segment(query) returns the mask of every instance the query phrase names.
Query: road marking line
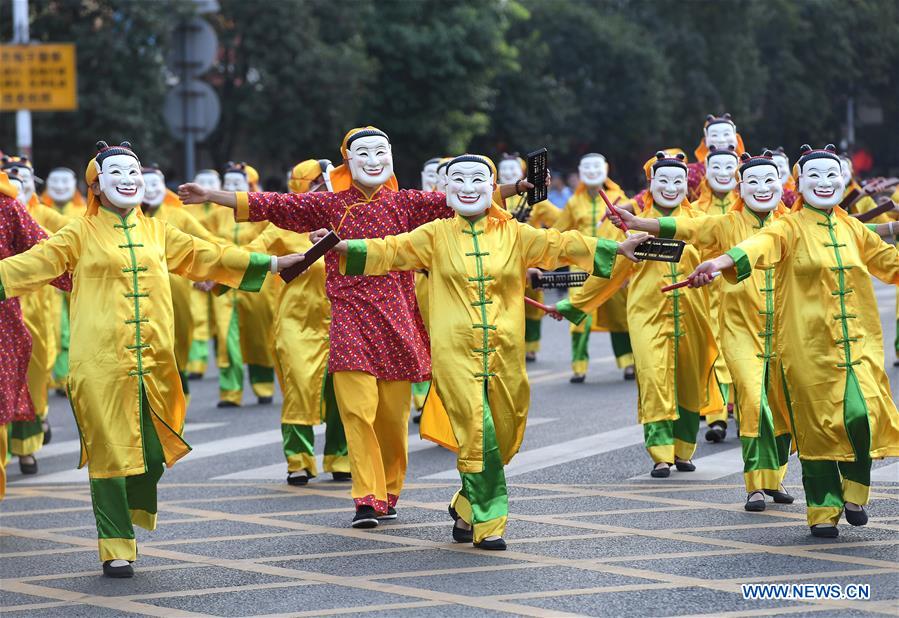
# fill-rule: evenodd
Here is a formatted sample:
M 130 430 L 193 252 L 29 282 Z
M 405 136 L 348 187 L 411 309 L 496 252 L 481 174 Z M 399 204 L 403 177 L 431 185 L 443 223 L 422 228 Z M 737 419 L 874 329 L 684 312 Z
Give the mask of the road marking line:
M 55 442 L 41 448 L 36 455 L 42 460 L 46 458 L 75 453 L 80 452 L 80 439 Z M 187 423 L 185 426 L 185 433 L 197 431 L 228 425 L 230 423 L 224 422 L 211 422 L 207 423 Z
M 899 483 L 899 462 L 891 464 L 874 469 L 871 473 L 871 480 L 873 481 Z
M 509 465 L 505 467 L 505 474 L 507 478 L 613 451 L 643 442 L 643 425 L 629 425 L 629 426 L 606 432 L 583 437 L 543 447 L 532 449 L 518 453 Z M 424 479 L 458 479 L 458 472 L 456 468 L 422 477 Z
M 676 481 L 703 481 L 716 480 L 734 474 L 742 474 L 743 469 L 742 452 L 741 447 L 736 447 L 692 460 L 697 469 L 693 472 L 678 472 L 673 465 L 671 469 L 671 479 L 676 477 Z M 653 478 L 647 473 L 632 477 L 628 480 L 645 480 Z

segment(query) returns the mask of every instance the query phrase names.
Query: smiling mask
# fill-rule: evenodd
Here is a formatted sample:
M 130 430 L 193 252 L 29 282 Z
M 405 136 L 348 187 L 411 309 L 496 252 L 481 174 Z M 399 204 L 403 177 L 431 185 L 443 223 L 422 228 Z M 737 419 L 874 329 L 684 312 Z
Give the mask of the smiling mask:
M 524 162 L 516 155 L 505 154 L 498 164 L 498 176 L 500 184 L 514 184 L 525 177 Z
M 779 169 L 771 151 L 766 151 L 762 156 L 752 157 L 746 153 L 742 154 L 739 174 L 740 178 L 740 195 L 747 207 L 758 213 L 768 213 L 775 209 L 780 202 L 783 194 L 783 186 L 780 179 Z
M 656 160 L 652 165 L 651 169 L 650 190 L 654 203 L 663 208 L 672 209 L 682 204 L 686 197 L 688 187 L 687 182 L 687 169 L 684 154 L 679 154 L 671 158 L 664 152 L 660 151 L 656 155 Z
M 492 167 L 485 158 L 475 155 L 463 155 L 452 160 L 447 166 L 447 185 L 446 198 L 447 204 L 462 216 L 474 216 L 484 213 L 491 205 L 492 194 L 494 190 L 495 179 Z
M 142 168 L 142 173 L 144 181 L 144 197 L 143 204 L 147 206 L 151 209 L 154 209 L 161 205 L 165 198 L 166 194 L 166 189 L 164 175 L 157 167 Z
M 803 145 L 800 150 L 801 155 L 797 163 L 799 170 L 799 183 L 798 187 L 805 204 L 824 210 L 830 210 L 841 203 L 844 194 L 845 186 L 840 161 L 834 145 L 828 144 L 824 149 L 814 150 L 808 145 Z
M 440 162 L 440 158 L 432 158 L 427 161 L 423 167 L 421 174 L 421 184 L 422 190 L 430 192 L 436 190 L 437 182 L 437 168 Z
M 194 178 L 194 182 L 202 187 L 205 191 L 217 191 L 222 189 L 221 177 L 217 171 L 210 169 L 206 169 L 198 171 Z
M 68 168 L 60 167 L 52 170 L 47 177 L 47 193 L 52 201 L 59 205 L 63 205 L 71 201 L 75 196 L 77 185 L 75 172 Z
M 706 159 L 706 179 L 711 189 L 717 193 L 728 193 L 736 187 L 737 183 L 735 172 L 738 166 L 738 156 L 733 148 L 719 149 L 713 145 Z

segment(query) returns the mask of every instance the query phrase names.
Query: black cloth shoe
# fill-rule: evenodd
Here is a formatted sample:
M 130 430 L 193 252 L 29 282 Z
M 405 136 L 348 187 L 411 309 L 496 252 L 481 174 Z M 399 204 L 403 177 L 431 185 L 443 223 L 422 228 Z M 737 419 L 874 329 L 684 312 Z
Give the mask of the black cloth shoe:
M 847 522 L 853 526 L 865 526 L 868 522 L 868 517 L 863 507 L 861 507 L 861 510 L 851 510 L 847 508 L 844 508 L 844 514 Z
M 696 466 L 689 460 L 681 460 L 676 458 L 675 463 L 676 469 L 681 472 L 691 472 L 696 470 Z
M 670 475 L 670 464 L 666 467 L 654 467 L 650 473 L 651 477 L 656 478 L 668 478 Z
M 793 496 L 784 491 L 778 490 L 764 490 L 765 494 L 773 498 L 774 502 L 780 504 L 792 504 L 795 500 Z
M 421 420 L 421 415 L 422 417 L 421 411 L 419 411 L 413 416 L 413 420 L 412 418 L 414 424 L 420 424 Z
M 30 475 L 37 474 L 38 470 L 38 466 L 36 458 L 33 456 L 24 456 L 29 458 L 32 461 L 24 461 L 22 457 L 19 458 L 19 462 L 20 472 L 24 475 Z
M 43 445 L 46 445 L 50 443 L 52 439 L 52 430 L 49 422 L 45 420 L 42 424 L 43 434 Z
M 115 578 L 132 578 L 134 575 L 134 570 L 132 565 L 130 562 L 126 565 L 120 566 L 111 566 L 112 560 L 103 562 L 103 573 L 106 577 Z
M 570 383 L 574 384 L 578 384 L 586 382 L 585 381 L 586 375 L 584 374 L 575 374 L 569 379 Z
M 469 528 L 467 530 L 458 526 L 458 521 L 461 519 L 458 514 L 452 506 L 448 506 L 448 512 L 454 523 L 452 534 L 453 540 L 458 543 L 473 543 L 473 529 Z
M 297 476 L 291 476 L 290 472 L 287 477 L 287 483 L 292 486 L 304 486 L 308 484 L 309 478 L 308 473 L 304 476 L 299 475 Z
M 705 435 L 705 439 L 709 442 L 716 443 L 722 442 L 726 437 L 727 424 L 722 421 L 714 421 L 709 427 Z
M 893 364 L 894 367 L 899 367 L 899 359 L 896 359 Z
M 241 405 L 230 401 L 219 401 L 217 405 L 217 408 L 237 408 Z
M 506 550 L 507 546 L 505 541 L 501 537 L 496 539 L 490 540 L 484 540 L 479 543 L 475 543 L 474 546 L 480 549 L 486 550 L 497 551 L 502 551 Z
M 65 389 L 63 388 L 56 388 L 54 393 L 58 396 L 63 397 L 67 397 L 67 393 Z
M 378 514 L 376 518 L 380 521 L 387 521 L 396 520 L 398 516 L 395 507 L 388 507 L 388 512 L 385 514 Z
M 193 372 L 195 373 L 189 373 L 188 375 L 188 379 L 189 381 L 193 381 L 202 380 L 203 376 L 204 375 L 199 373 Z
M 635 367 L 632 365 L 625 367 L 623 374 L 624 381 L 630 381 L 635 380 L 636 374 Z
M 259 405 L 268 405 L 272 403 L 273 401 L 273 397 L 269 396 L 262 396 L 257 398 L 257 401 Z
M 526 363 L 531 363 L 536 361 L 536 352 L 526 352 L 525 359 Z
M 347 482 L 352 480 L 352 476 L 350 472 L 332 472 L 332 480 L 336 482 Z
M 760 492 L 753 492 L 748 494 L 746 503 L 745 503 L 744 507 L 746 511 L 755 512 L 760 512 L 765 510 L 766 506 L 764 496 L 751 500 L 749 500 Z
M 813 525 L 810 528 L 811 535 L 820 538 L 836 538 L 839 536 L 839 532 L 836 526 Z
M 377 514 L 374 508 L 368 505 L 361 505 L 356 508 L 356 513 L 351 524 L 353 528 L 374 528 L 378 526 L 379 522 Z

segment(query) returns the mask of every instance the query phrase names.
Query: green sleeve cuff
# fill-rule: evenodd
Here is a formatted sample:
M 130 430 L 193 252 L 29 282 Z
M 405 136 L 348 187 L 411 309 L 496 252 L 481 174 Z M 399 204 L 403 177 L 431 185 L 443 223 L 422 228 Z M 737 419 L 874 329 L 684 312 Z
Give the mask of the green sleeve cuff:
M 674 217 L 662 217 L 658 219 L 659 225 L 659 237 L 666 239 L 674 239 L 676 232 L 676 222 Z
M 877 233 L 877 224 L 871 224 L 869 223 L 864 225 L 871 231 L 875 233 Z
M 752 266 L 746 253 L 741 249 L 735 247 L 726 252 L 734 261 L 734 268 L 736 275 L 736 281 L 738 282 L 743 280 L 750 276 L 752 271 Z
M 261 288 L 271 268 L 271 256 L 260 253 L 250 253 L 250 260 L 239 287 L 240 290 L 250 292 L 258 292 Z
M 2 283 L 2 281 L 0 281 L 0 301 L 6 300 L 7 298 L 5 293 L 5 289 Z
M 356 239 L 347 241 L 346 265 L 345 272 L 346 275 L 360 275 L 364 274 L 367 257 L 367 245 L 365 240 Z
M 555 307 L 558 312 L 564 317 L 575 324 L 580 324 L 583 320 L 587 318 L 588 314 L 574 307 L 569 299 L 566 298 L 558 302 Z
M 611 275 L 617 255 L 618 247 L 618 243 L 609 239 L 598 238 L 596 248 L 594 255 L 594 259 L 592 275 L 603 278 L 610 279 Z

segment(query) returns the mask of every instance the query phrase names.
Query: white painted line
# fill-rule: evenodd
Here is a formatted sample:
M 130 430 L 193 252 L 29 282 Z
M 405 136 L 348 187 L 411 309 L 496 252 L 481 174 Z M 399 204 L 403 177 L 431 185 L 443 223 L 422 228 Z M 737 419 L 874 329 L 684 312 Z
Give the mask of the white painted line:
M 619 429 L 583 437 L 552 445 L 520 452 L 504 470 L 507 478 L 613 451 L 643 442 L 643 425 L 631 425 Z M 423 479 L 455 479 L 459 477 L 456 468 L 423 477 Z
M 80 441 L 76 439 L 58 442 L 52 442 L 48 445 L 41 448 L 36 455 L 40 461 L 45 458 L 76 453 L 80 452 Z M 185 433 L 193 432 L 223 426 L 230 423 L 225 422 L 211 422 L 207 423 L 187 423 L 185 426 Z
M 551 373 L 546 373 L 536 376 L 536 371 L 534 379 L 529 379 L 529 384 L 534 385 L 558 381 L 570 378 L 572 374 L 570 370 Z M 595 365 L 613 362 L 616 360 L 616 356 L 606 356 L 602 357 L 598 357 L 590 360 L 590 365 Z
M 742 452 L 740 447 L 732 448 L 710 455 L 694 459 L 693 462 L 697 470 L 693 472 L 678 472 L 674 466 L 671 467 L 671 478 L 677 477 L 677 481 L 705 481 L 716 480 L 734 474 L 742 474 L 743 470 Z M 647 473 L 632 478 L 629 480 L 645 480 L 650 479 L 655 480 Z
M 279 481 L 283 480 L 286 473 L 286 462 L 279 463 L 263 466 L 215 477 L 211 480 L 256 480 Z M 439 447 L 436 443 L 424 440 L 417 434 L 409 434 L 408 443 L 408 452 L 412 453 Z M 535 417 L 529 419 L 528 426 L 535 426 L 559 420 L 555 418 Z M 320 455 L 318 459 L 319 469 L 323 470 L 323 463 Z
M 882 466 L 871 471 L 871 481 L 886 482 L 899 483 L 899 461 L 888 465 Z

